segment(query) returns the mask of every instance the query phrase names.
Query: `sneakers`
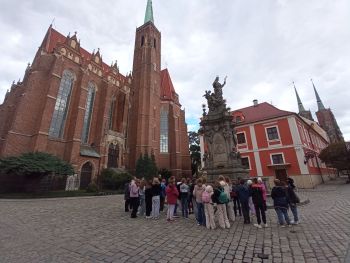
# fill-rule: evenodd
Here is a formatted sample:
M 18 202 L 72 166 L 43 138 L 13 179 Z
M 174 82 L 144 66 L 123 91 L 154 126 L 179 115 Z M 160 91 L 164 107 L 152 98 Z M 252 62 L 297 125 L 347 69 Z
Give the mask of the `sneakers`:
M 281 228 L 285 228 L 287 226 L 283 224 L 284 225 L 280 225 Z
M 254 224 L 254 226 L 261 229 L 263 227 L 259 224 Z
M 268 226 L 268 224 L 264 224 L 264 228 L 267 228 Z

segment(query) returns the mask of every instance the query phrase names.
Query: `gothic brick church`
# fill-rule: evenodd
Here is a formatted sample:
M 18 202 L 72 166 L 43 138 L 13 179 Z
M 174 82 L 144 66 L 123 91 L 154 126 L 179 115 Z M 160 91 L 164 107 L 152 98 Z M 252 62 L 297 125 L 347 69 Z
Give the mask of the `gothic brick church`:
M 76 34 L 65 36 L 50 26 L 31 64 L 27 67 L 23 80 L 12 84 L 0 108 L 0 156 L 10 156 L 28 152 L 40 151 L 52 153 L 71 163 L 81 178 L 81 187 L 86 187 L 100 172 L 104 168 L 124 168 L 134 173 L 136 162 L 141 153 L 154 154 L 159 169 L 165 168 L 171 171 L 174 176 L 189 175 L 191 171 L 188 147 L 187 126 L 185 122 L 185 112 L 181 108 L 178 95 L 175 91 L 168 69 L 161 70 L 161 34 L 154 24 L 152 2 L 148 0 L 144 24 L 136 29 L 133 68 L 132 74 L 124 76 L 120 73 L 116 62 L 110 66 L 103 61 L 99 50 L 90 53 L 81 47 Z

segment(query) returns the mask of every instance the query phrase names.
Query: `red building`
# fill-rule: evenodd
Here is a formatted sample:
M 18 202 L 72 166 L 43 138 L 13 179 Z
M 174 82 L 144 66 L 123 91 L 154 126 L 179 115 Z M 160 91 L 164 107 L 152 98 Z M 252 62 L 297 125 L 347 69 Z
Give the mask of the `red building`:
M 148 1 L 144 25 L 136 30 L 133 74 L 124 76 L 120 73 L 116 62 L 110 66 L 103 61 L 99 50 L 91 53 L 82 48 L 76 34 L 64 36 L 50 26 L 37 52 L 31 65 L 29 64 L 22 82 L 13 83 L 0 107 L 0 156 L 10 156 L 28 152 L 40 151 L 52 153 L 71 163 L 74 167 L 77 174 L 81 175 L 81 187 L 86 187 L 99 173 L 102 168 L 125 168 L 133 172 L 140 153 L 154 154 L 159 169 L 165 168 L 173 172 L 173 175 L 190 174 L 191 170 L 188 147 L 187 126 L 185 122 L 185 113 L 182 109 L 167 69 L 161 70 L 161 35 L 153 22 L 152 2 Z
M 281 110 L 265 102 L 260 104 L 254 100 L 254 105 L 249 107 L 236 110 L 232 112 L 234 122 L 236 123 L 237 139 L 237 146 L 242 158 L 242 162 L 249 169 L 251 177 L 261 176 L 268 177 L 271 184 L 274 178 L 285 180 L 288 176 L 293 178 L 299 187 L 308 188 L 312 187 L 328 179 L 332 170 L 327 168 L 320 160 L 317 156 L 320 151 L 329 144 L 329 140 L 325 131 L 315 122 L 300 116 L 295 113 Z

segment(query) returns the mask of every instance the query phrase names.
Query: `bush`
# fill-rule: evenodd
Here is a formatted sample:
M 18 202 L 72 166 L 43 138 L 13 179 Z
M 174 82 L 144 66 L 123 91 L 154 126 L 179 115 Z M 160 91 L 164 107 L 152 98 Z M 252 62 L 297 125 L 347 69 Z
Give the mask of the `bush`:
M 98 187 L 95 183 L 91 182 L 93 183 L 90 183 L 86 189 L 86 192 L 91 193 L 99 192 L 98 191 Z
M 123 189 L 125 184 L 130 181 L 132 177 L 129 173 L 123 172 L 117 172 L 111 169 L 106 169 L 102 170 L 101 175 L 102 185 L 104 189 L 113 190 Z

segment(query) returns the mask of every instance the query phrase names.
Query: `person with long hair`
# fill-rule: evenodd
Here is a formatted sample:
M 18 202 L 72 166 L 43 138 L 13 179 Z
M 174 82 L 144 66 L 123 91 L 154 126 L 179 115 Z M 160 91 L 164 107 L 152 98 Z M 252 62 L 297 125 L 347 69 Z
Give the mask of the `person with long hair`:
M 263 196 L 263 192 L 262 188 L 260 184 L 258 184 L 258 179 L 254 177 L 253 182 L 251 189 L 252 200 L 254 205 L 257 219 L 257 224 L 254 224 L 255 227 L 262 228 L 261 223 L 261 219 L 264 224 L 265 225 L 262 226 L 267 227 L 266 217 L 265 210 L 265 205 Z
M 159 219 L 160 207 L 160 203 L 161 187 L 159 179 L 156 177 L 153 178 L 152 187 L 152 218 L 155 219 Z
M 285 227 L 286 225 L 290 226 L 290 220 L 288 214 L 288 201 L 287 190 L 284 184 L 284 183 L 277 179 L 274 180 L 275 185 L 272 190 L 271 192 L 271 196 L 273 200 L 274 208 L 276 212 L 280 226 Z

